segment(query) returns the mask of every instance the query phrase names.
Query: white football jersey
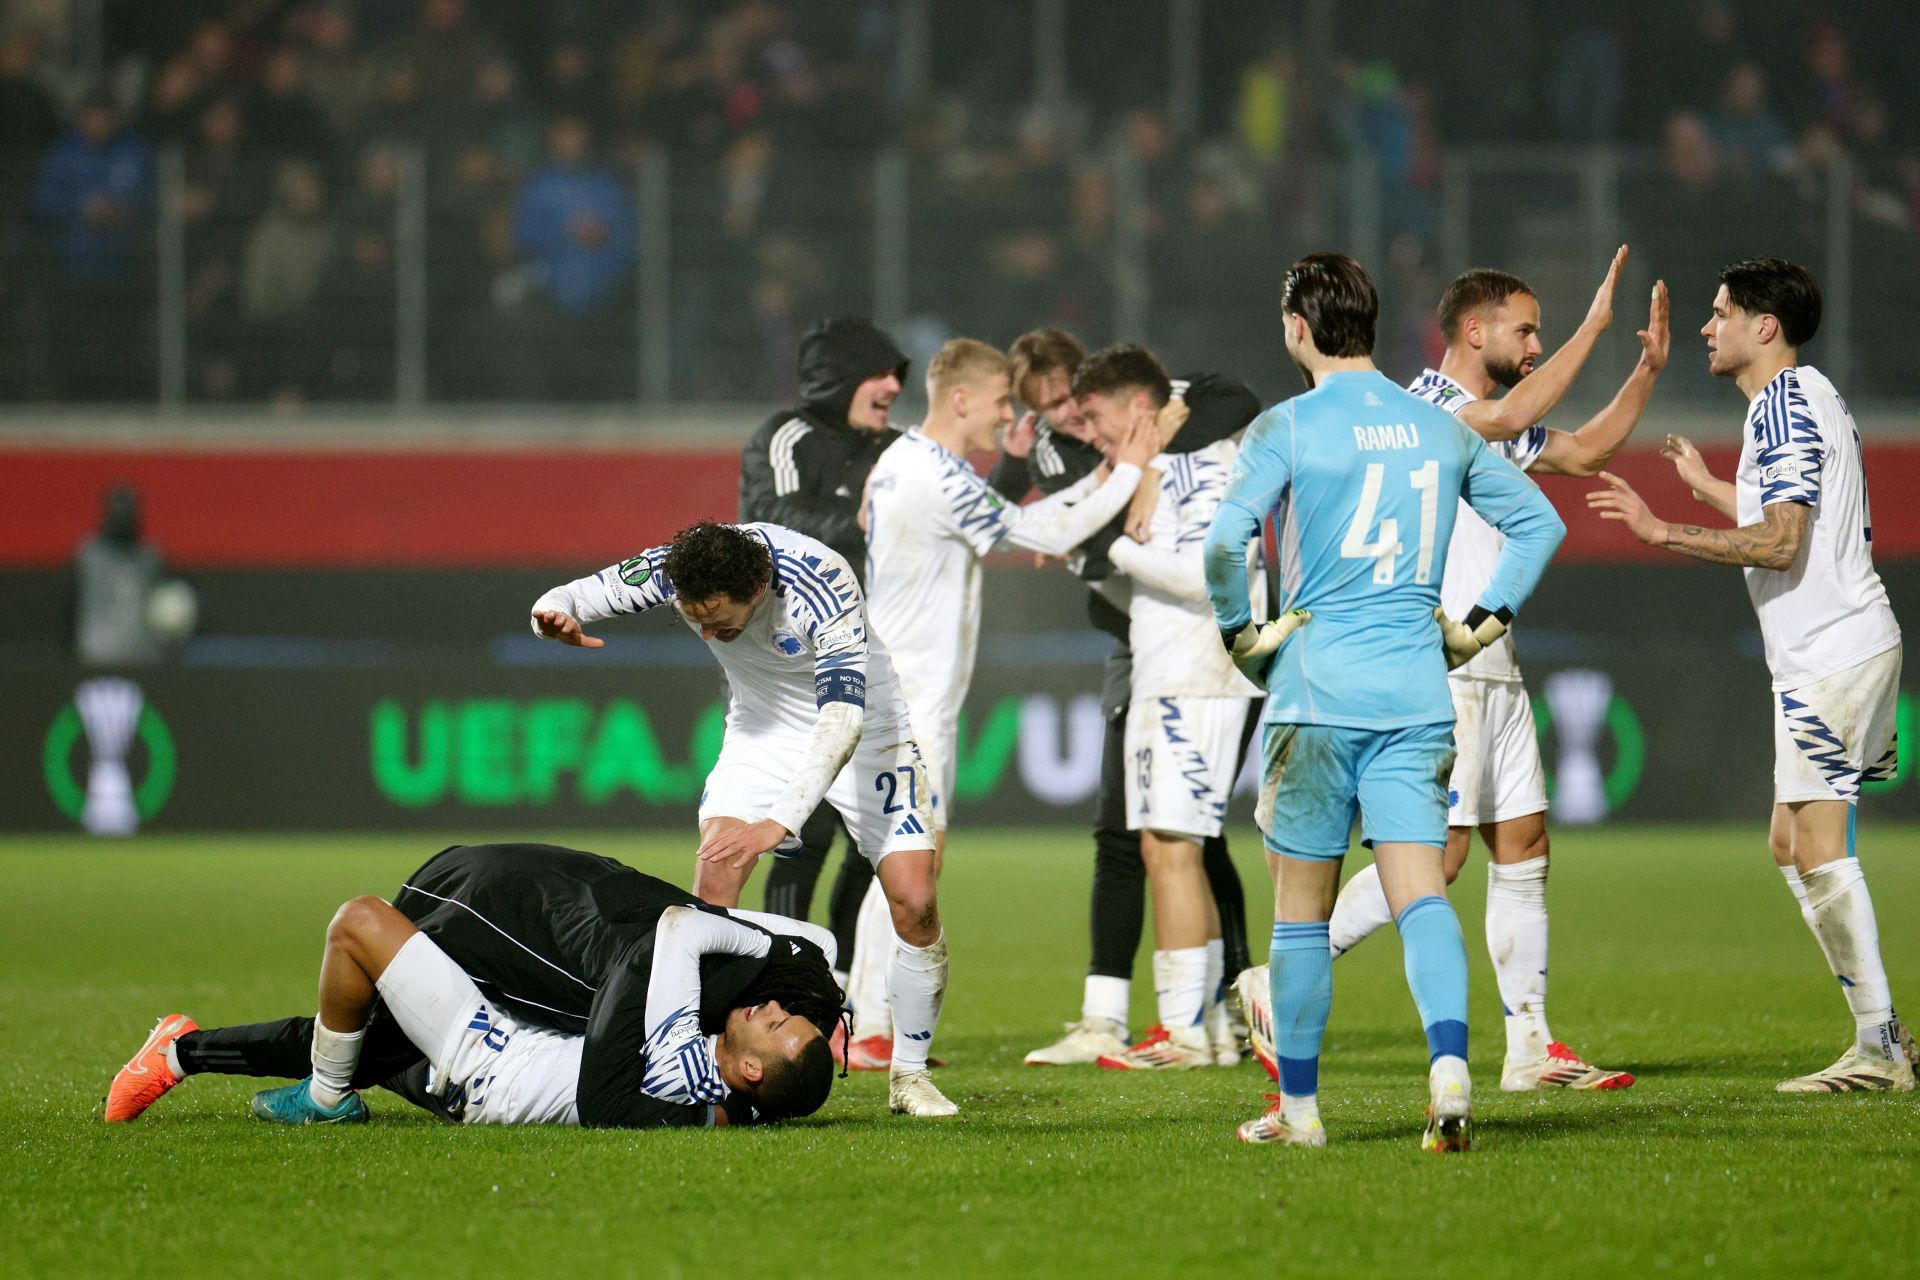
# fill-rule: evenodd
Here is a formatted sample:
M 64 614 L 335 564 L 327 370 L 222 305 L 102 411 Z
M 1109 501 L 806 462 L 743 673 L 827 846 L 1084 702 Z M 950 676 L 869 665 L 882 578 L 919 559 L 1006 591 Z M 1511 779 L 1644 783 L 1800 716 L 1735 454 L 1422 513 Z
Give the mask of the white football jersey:
M 730 642 L 705 641 L 729 679 L 728 731 L 797 736 L 802 742 L 812 731 L 820 706 L 840 700 L 863 708 L 863 735 L 884 737 L 908 727 L 908 717 L 886 647 L 869 632 L 866 604 L 850 564 L 825 544 L 777 524 L 756 523 L 737 525 L 767 543 L 774 563 L 770 587 L 740 635 Z M 674 589 L 663 568 L 668 547 L 660 546 L 546 593 L 532 608 L 565 610 L 584 625 L 618 614 L 641 612 L 674 602 Z M 698 635 L 700 626 L 685 622 Z
M 1208 696 L 1256 698 L 1264 692 L 1245 678 L 1233 664 L 1221 640 L 1206 590 L 1203 548 L 1216 511 L 1224 495 L 1239 450 L 1232 440 L 1223 440 L 1190 453 L 1158 455 L 1149 466 L 1159 474 L 1159 498 L 1153 514 L 1147 542 L 1140 547 L 1165 574 L 1178 575 L 1179 591 L 1172 580 L 1149 581 L 1147 575 L 1129 570 L 1133 579 L 1129 608 L 1132 697 Z M 1250 583 L 1256 615 L 1264 611 L 1264 576 L 1255 573 Z M 1115 542 L 1115 564 L 1122 564 L 1132 550 L 1124 547 Z
M 867 481 L 867 580 L 872 628 L 893 656 L 909 704 L 950 721 L 963 704 L 975 664 L 982 609 L 982 558 L 1005 537 L 1007 503 L 962 458 L 914 430 L 902 435 L 880 455 Z
M 1441 590 L 1442 607 L 1451 618 L 1462 619 L 1477 604 L 1491 582 L 1504 542 L 1504 536 L 1485 521 L 1462 499 L 1449 543 Z M 1455 679 L 1477 678 L 1513 682 L 1521 681 L 1511 630 L 1495 644 L 1448 674 Z M 1408 386 L 1411 392 L 1458 417 L 1463 407 L 1477 399 L 1450 377 L 1429 368 Z M 1486 447 L 1526 471 L 1537 461 L 1547 442 L 1547 428 L 1536 423 L 1515 439 L 1499 442 L 1488 441 Z
M 1813 511 L 1797 563 L 1785 571 L 1748 567 L 1743 572 L 1759 621 L 1774 690 L 1786 690 L 1810 684 L 1860 664 L 1900 643 L 1899 627 L 1872 562 L 1870 510 L 1858 431 L 1847 407 L 1828 379 L 1811 365 L 1784 369 L 1754 398 L 1746 418 L 1736 482 L 1737 521 L 1742 527 L 1763 522 L 1766 505 L 1797 501 Z

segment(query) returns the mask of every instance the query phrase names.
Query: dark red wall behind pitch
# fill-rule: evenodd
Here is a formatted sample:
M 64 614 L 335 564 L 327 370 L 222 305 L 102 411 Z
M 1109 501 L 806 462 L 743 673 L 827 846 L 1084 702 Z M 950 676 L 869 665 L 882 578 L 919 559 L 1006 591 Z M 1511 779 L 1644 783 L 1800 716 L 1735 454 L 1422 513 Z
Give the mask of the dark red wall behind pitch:
M 101 492 L 118 481 L 136 484 L 144 498 L 147 534 L 176 568 L 477 568 L 507 566 L 601 565 L 666 539 L 673 531 L 702 518 L 732 519 L 736 513 L 737 456 L 735 452 L 496 450 L 422 451 L 0 449 L 0 568 L 47 568 L 65 564 L 97 522 Z M 1878 557 L 1920 559 L 1920 444 L 1889 444 L 1867 449 Z M 1546 478 L 1542 485 L 1569 524 L 1562 559 L 1588 562 L 1658 558 L 1664 554 L 1639 547 L 1623 530 L 1588 514 L 1582 496 L 1599 482 Z M 1657 453 L 1643 449 L 1618 458 L 1615 466 L 1665 518 L 1719 524 L 1713 512 L 1693 502 Z M 1716 474 L 1730 478 L 1735 450 L 1721 447 L 1707 454 Z

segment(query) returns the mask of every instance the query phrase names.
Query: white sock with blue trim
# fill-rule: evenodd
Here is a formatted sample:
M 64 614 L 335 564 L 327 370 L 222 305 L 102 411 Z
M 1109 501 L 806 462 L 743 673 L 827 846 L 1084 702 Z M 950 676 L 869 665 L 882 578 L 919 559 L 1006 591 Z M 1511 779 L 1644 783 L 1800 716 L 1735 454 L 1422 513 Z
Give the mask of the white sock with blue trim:
M 1894 1014 L 1889 984 L 1882 961 L 1876 919 L 1861 865 L 1849 856 L 1802 873 L 1814 930 L 1832 972 L 1841 984 L 1856 1022 L 1856 1043 L 1861 1052 L 1899 1062 L 1906 1055 L 1893 1025 Z

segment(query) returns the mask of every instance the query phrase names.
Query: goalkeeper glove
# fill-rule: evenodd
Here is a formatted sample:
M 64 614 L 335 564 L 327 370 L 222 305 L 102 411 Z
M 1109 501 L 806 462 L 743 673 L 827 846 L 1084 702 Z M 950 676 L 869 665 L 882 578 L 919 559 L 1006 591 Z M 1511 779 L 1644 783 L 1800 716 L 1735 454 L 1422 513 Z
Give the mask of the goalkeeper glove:
M 1278 619 L 1261 624 L 1250 622 L 1231 635 L 1223 631 L 1222 637 L 1237 668 L 1250 679 L 1262 684 L 1273 656 L 1291 635 L 1310 620 L 1312 614 L 1303 608 L 1287 611 Z
M 1443 608 L 1436 606 L 1433 616 L 1440 627 L 1448 670 L 1456 669 L 1499 640 L 1506 633 L 1513 613 L 1505 607 L 1494 613 L 1476 605 L 1462 622 L 1447 616 Z

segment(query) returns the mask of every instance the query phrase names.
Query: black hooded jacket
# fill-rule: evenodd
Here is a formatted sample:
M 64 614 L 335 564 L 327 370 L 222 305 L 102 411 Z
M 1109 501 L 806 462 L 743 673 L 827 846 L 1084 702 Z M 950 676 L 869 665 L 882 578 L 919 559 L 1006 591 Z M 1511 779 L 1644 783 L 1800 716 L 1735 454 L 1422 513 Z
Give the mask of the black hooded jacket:
M 905 379 L 909 362 L 890 337 L 865 319 L 839 318 L 817 322 L 800 339 L 798 362 L 802 401 L 799 407 L 771 415 L 754 433 L 742 453 L 738 518 L 779 524 L 822 541 L 846 558 L 857 574 L 865 575 L 865 540 L 856 520 L 866 479 L 879 455 L 900 433 L 890 429 L 875 434 L 849 426 L 848 413 L 856 389 L 866 379 L 892 370 Z

